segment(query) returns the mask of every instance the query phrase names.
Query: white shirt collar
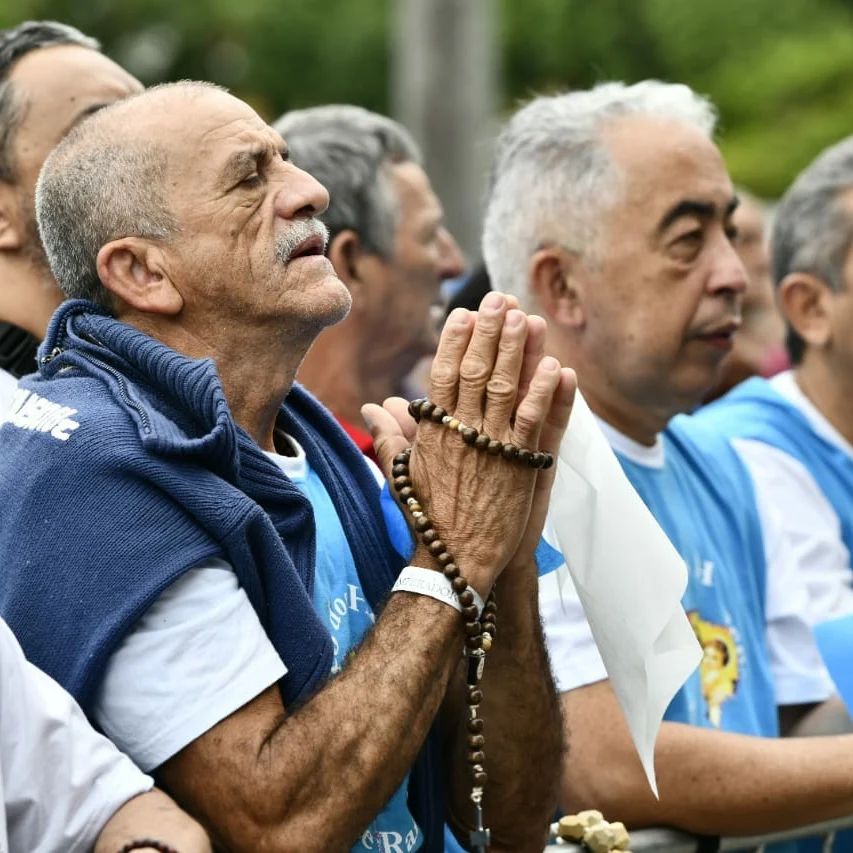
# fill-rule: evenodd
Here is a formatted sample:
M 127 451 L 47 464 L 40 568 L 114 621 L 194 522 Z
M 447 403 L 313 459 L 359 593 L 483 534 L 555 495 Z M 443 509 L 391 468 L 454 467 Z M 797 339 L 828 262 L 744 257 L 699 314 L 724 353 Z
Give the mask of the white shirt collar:
M 596 420 L 604 435 L 613 450 L 635 463 L 650 468 L 663 469 L 665 461 L 665 450 L 663 441 L 660 433 L 655 438 L 655 443 L 650 446 L 643 445 L 620 432 L 596 415 L 594 415 Z
M 270 451 L 264 451 L 267 456 L 286 474 L 288 478 L 295 482 L 304 482 L 307 478 L 307 460 L 305 452 L 301 445 L 291 436 L 287 434 L 287 438 L 296 452 L 296 456 L 288 456 Z
M 816 433 L 830 443 L 841 449 L 853 458 L 853 447 L 807 397 L 797 383 L 793 370 L 787 370 L 773 377 L 769 381 L 774 390 L 802 413 Z

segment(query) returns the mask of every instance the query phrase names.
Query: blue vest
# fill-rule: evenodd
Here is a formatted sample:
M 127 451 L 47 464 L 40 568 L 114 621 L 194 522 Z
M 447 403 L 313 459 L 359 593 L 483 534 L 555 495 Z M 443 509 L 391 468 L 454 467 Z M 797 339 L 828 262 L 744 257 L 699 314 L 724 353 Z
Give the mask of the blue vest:
M 840 522 L 843 541 L 849 552 L 853 555 L 853 458 L 841 448 L 827 440 L 815 431 L 801 410 L 778 393 L 768 381 L 760 378 L 752 378 L 737 386 L 724 397 L 701 410 L 696 416 L 711 428 L 730 439 L 747 439 L 759 441 L 783 451 L 801 463 L 812 476 L 834 509 Z
M 642 465 L 616 453 L 627 476 L 688 566 L 688 583 L 683 603 L 705 653 L 701 665 L 673 699 L 664 717 L 669 720 L 749 735 L 774 736 L 778 734 L 777 713 L 765 639 L 765 561 L 762 536 L 750 478 L 728 443 L 708 434 L 684 417 L 675 418 L 662 435 L 666 460 L 662 469 Z
M 107 315 L 94 304 L 76 301 L 63 304 L 54 316 L 40 353 L 49 358 L 38 373 L 21 380 L 10 421 L 0 427 L 0 615 L 12 626 L 30 660 L 62 684 L 88 712 L 110 655 L 156 598 L 187 569 L 215 556 L 229 561 L 288 671 L 279 684 L 286 708 L 305 702 L 328 678 L 332 664 L 332 638 L 312 606 L 316 534 L 311 504 L 231 417 L 213 362 L 188 358 Z M 386 535 L 375 479 L 357 449 L 318 402 L 298 386 L 291 391 L 279 415 L 278 426 L 302 444 L 311 467 L 321 479 L 343 525 L 366 599 L 377 612 L 402 564 Z M 412 772 L 409 800 L 426 840 L 423 850 L 441 851 L 444 811 L 437 737 L 430 736 Z

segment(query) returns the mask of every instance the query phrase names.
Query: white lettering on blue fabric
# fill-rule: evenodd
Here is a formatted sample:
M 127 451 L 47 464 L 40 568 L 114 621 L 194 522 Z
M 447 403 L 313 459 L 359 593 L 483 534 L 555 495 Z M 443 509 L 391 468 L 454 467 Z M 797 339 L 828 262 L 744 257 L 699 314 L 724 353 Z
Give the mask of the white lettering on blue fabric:
M 400 832 L 392 830 L 377 830 L 373 826 L 365 830 L 360 840 L 360 849 L 381 851 L 379 853 L 409 853 L 417 848 L 420 837 L 420 829 L 413 820 L 411 828 L 405 836 Z
M 403 837 L 400 833 L 393 831 L 380 831 L 376 833 L 379 839 L 382 853 L 404 853 L 402 846 Z
M 70 434 L 81 426 L 78 421 L 72 420 L 71 416 L 77 413 L 76 409 L 55 403 L 32 392 L 19 388 L 15 392 L 7 422 L 15 427 L 41 433 L 48 433 L 57 440 L 66 441 L 70 438 Z

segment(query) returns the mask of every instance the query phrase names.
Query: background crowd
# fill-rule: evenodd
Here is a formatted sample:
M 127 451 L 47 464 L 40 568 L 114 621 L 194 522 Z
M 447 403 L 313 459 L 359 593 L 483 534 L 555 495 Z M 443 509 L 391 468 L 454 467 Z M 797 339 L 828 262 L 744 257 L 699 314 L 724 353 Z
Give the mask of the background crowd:
M 668 823 L 705 836 L 773 831 L 853 812 L 853 722 L 817 646 L 824 625 L 852 615 L 853 447 L 851 308 L 853 152 L 845 110 L 849 13 L 842 4 L 743 10 L 649 2 L 616 9 L 541 2 L 541 7 L 407 3 L 357 16 L 351 3 L 324 29 L 306 4 L 275 17 L 258 1 L 209 11 L 204 30 L 172 9 L 138 27 L 122 12 L 22 4 L 22 14 L 53 14 L 115 43 L 115 64 L 86 35 L 49 28 L 0 42 L 1 169 L 2 383 L 7 408 L 0 455 L 0 610 L 30 659 L 69 691 L 92 723 L 176 799 L 178 806 L 84 722 L 78 706 L 6 642 L 12 677 L 31 685 L 32 709 L 103 752 L 100 764 L 65 755 L 51 785 L 87 826 L 48 827 L 27 804 L 45 798 L 3 767 L 10 848 L 47 850 L 98 842 L 126 850 L 208 850 L 200 825 L 224 848 L 422 850 L 487 848 L 511 850 L 541 849 L 552 811 L 599 807 L 636 827 Z M 548 577 L 573 555 L 555 551 L 558 513 L 546 515 L 552 470 L 577 380 L 629 480 L 688 565 L 684 609 L 703 651 L 702 664 L 672 702 L 656 746 L 660 800 L 651 797 L 579 600 Z M 478 155 L 442 158 L 442 110 L 427 134 L 436 94 L 406 68 L 435 69 L 409 42 L 412 23 L 442 12 L 471 38 L 471 53 L 491 70 L 477 80 L 483 126 L 460 122 L 447 136 Z M 481 174 L 471 174 L 502 101 L 543 85 L 573 90 L 508 109 Z M 411 457 L 399 453 L 416 432 L 399 404 L 374 405 L 393 395 L 428 394 Z M 422 541 L 413 546 L 374 463 L 390 475 Z M 87 780 L 124 775 L 109 798 L 81 796 Z M 209 85 L 142 86 L 181 75 L 228 84 L 237 98 Z M 465 775 L 453 768 L 468 748 L 475 817 L 464 814 Z M 463 682 L 470 714 L 466 726 L 447 723 Z M 465 637 L 442 602 L 436 576 L 465 620 Z M 738 39 L 749 53 L 751 77 L 730 52 Z M 11 751 L 43 755 L 40 734 Z M 434 438 L 444 425 L 464 435 L 464 443 Z M 22 378 L 40 343 L 38 377 Z M 14 721 L 3 713 L 4 738 L 15 742 Z M 166 815 L 156 841 L 150 809 Z M 81 524 L 62 520 L 72 500 Z M 460 644 L 472 663 L 455 671 Z M 466 96 L 445 94 L 458 111 Z

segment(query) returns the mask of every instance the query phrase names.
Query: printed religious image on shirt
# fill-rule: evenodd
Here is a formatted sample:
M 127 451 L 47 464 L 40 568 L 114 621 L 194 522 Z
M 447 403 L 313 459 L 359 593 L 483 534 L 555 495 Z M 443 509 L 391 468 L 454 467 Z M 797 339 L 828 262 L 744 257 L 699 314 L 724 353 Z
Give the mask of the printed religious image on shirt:
M 717 728 L 721 726 L 723 704 L 735 695 L 739 678 L 737 649 L 732 632 L 728 627 L 703 620 L 697 611 L 690 611 L 687 615 L 703 650 L 703 656 L 699 666 L 702 694 L 707 706 L 706 715 L 711 724 Z

